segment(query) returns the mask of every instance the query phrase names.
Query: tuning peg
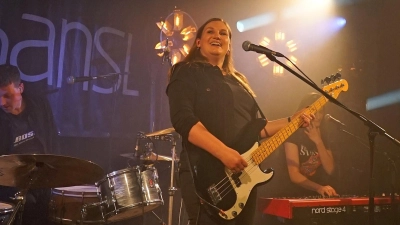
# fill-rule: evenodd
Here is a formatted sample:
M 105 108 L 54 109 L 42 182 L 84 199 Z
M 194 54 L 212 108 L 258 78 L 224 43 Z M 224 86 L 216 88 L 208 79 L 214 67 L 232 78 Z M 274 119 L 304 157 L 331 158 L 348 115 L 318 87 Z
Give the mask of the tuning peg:
M 335 75 L 336 80 L 340 80 L 341 79 L 341 75 L 338 71 Z
M 321 84 L 325 84 L 324 83 L 328 84 L 333 80 L 329 77 L 325 77 L 322 81 L 321 79 Z
M 336 78 L 334 74 L 333 73 L 330 77 L 330 82 L 334 83 L 333 82 L 335 81 L 335 77 Z

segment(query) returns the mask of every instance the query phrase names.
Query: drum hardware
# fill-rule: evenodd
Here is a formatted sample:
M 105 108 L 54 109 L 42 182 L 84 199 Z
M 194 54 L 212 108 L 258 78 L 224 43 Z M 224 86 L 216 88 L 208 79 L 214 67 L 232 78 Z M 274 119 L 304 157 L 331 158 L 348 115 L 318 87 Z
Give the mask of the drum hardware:
M 84 224 L 84 220 L 85 222 L 88 215 L 88 208 L 90 208 L 92 207 L 100 209 L 101 214 L 101 218 L 104 218 L 103 210 L 104 208 L 104 204 L 106 204 L 106 202 L 105 201 L 101 202 L 98 202 L 86 204 L 84 204 L 81 210 L 81 218 L 79 224 L 82 225 Z M 105 222 L 104 219 L 102 222 L 106 223 Z
M 22 217 L 23 209 L 26 199 L 25 201 L 26 194 L 28 189 L 25 189 L 25 190 L 17 192 L 15 195 L 15 198 L 12 199 L 17 201 L 17 204 L 15 208 L 12 212 L 12 213 L 8 219 L 7 223 L 5 224 L 9 225 L 13 224 L 13 223 L 18 212 L 20 212 L 19 222 L 18 224 L 22 224 Z
M 175 149 L 176 145 L 175 137 L 178 136 L 179 139 L 179 136 L 174 129 L 175 128 L 168 128 L 166 129 L 146 134 L 145 136 L 150 139 L 153 140 L 169 141 L 172 145 L 171 152 L 172 157 L 167 161 L 171 161 L 171 169 L 170 182 L 170 186 L 168 190 L 169 197 L 168 218 L 168 225 L 172 225 L 172 215 L 173 207 L 174 195 L 177 190 L 177 189 L 174 185 L 174 179 L 175 163 L 180 160 L 177 158 Z
M 124 153 L 119 155 L 130 159 L 134 161 L 138 164 L 140 163 L 138 161 L 143 164 L 154 164 L 154 162 L 159 161 L 172 161 L 172 158 L 167 156 L 157 154 L 152 151 L 151 143 L 147 143 L 146 146 L 147 151 L 137 157 L 136 153 Z
M 35 188 L 51 188 L 63 186 L 69 186 L 86 183 L 91 183 L 101 178 L 103 171 L 99 166 L 91 162 L 75 158 L 56 155 L 38 154 L 24 155 L 17 154 L 15 155 L 6 155 L 0 156 L 0 163 L 1 167 L 0 172 L 0 185 L 7 186 L 16 187 L 21 190 L 15 194 L 15 199 L 17 203 L 7 222 L 7 225 L 11 225 L 13 223 L 18 212 L 22 212 L 25 203 L 28 190 Z M 91 171 L 91 174 L 85 174 L 81 171 Z M 22 219 L 18 221 L 21 223 Z
M 129 153 L 119 154 L 122 156 L 136 161 L 141 163 L 144 167 L 153 168 L 154 162 L 159 161 L 171 162 L 171 173 L 170 186 L 168 189 L 169 200 L 168 213 L 168 225 L 172 225 L 173 198 L 177 189 L 174 185 L 174 179 L 175 163 L 179 161 L 175 151 L 176 143 L 175 139 L 177 135 L 179 137 L 173 128 L 170 128 L 146 134 L 142 132 L 138 132 L 137 137 L 135 149 L 135 153 Z M 172 157 L 157 154 L 153 152 L 153 141 L 167 141 L 172 143 L 171 153 Z M 139 143 L 141 139 L 146 139 L 151 141 L 144 145 L 145 149 L 144 151 L 140 151 L 139 147 Z M 146 187 L 142 186 L 142 190 L 144 194 L 144 203 L 146 200 L 145 191 Z M 158 218 L 160 218 L 151 210 L 146 207 L 145 212 L 152 211 L 153 215 L 154 215 Z M 150 169 L 138 169 L 144 173 Z M 161 190 L 160 188 L 159 193 L 160 197 L 162 200 Z M 149 182 L 142 181 L 143 185 L 145 185 Z M 161 219 L 159 223 L 164 224 Z M 140 168 L 140 166 L 137 167 Z
M 161 225 L 166 225 L 162 219 L 153 211 L 152 212 L 152 213 L 158 220 Z
M 168 218 L 168 225 L 172 225 L 172 218 L 173 204 L 173 200 L 175 192 L 177 189 L 177 188 L 173 186 L 174 182 L 174 177 L 176 158 L 176 151 L 175 153 L 176 142 L 173 138 L 172 141 L 172 154 L 171 169 L 170 181 L 169 194 L 169 199 Z

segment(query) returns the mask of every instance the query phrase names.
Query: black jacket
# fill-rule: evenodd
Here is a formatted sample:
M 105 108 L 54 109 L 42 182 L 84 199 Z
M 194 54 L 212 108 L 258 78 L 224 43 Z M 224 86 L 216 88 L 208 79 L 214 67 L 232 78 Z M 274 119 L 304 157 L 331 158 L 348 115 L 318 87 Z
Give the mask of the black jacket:
M 235 142 L 235 135 L 234 116 L 234 103 L 233 94 L 228 84 L 225 82 L 224 77 L 219 67 L 206 63 L 195 63 L 180 63 L 175 65 L 167 90 L 169 98 L 170 114 L 172 124 L 175 129 L 182 137 L 182 141 L 186 148 L 192 163 L 197 164 L 199 154 L 206 152 L 191 144 L 188 140 L 188 135 L 190 130 L 197 122 L 201 121 L 208 131 L 229 147 Z M 253 114 L 255 120 L 257 112 L 256 108 Z
M 58 134 L 54 120 L 53 114 L 50 106 L 48 101 L 43 97 L 35 97 L 23 95 L 23 98 L 26 102 L 26 106 L 25 110 L 29 110 L 28 119 L 29 124 L 34 131 L 36 136 L 43 146 L 45 154 L 58 154 L 59 152 L 58 142 L 57 140 Z M 11 132 L 11 126 L 8 114 L 2 110 L 0 110 L 0 155 L 12 154 L 13 144 L 14 141 Z

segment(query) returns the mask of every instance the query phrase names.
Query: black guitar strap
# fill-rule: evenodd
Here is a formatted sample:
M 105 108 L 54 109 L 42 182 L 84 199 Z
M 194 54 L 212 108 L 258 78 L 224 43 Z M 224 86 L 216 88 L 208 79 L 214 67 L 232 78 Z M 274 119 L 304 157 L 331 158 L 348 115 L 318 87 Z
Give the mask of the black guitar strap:
M 233 76 L 236 80 L 239 85 L 251 96 L 258 110 L 259 115 L 260 113 L 261 118 L 265 119 L 268 124 L 268 121 L 263 113 L 256 100 L 254 97 L 246 87 L 234 76 Z M 266 135 L 268 135 L 267 130 L 266 132 L 265 126 L 263 129 Z M 259 138 L 260 140 L 260 137 Z
M 255 98 L 254 97 L 246 87 L 238 80 L 237 79 L 235 76 L 233 76 L 237 81 L 238 84 L 251 96 L 256 106 L 261 117 L 262 118 L 267 120 L 261 109 L 258 104 Z

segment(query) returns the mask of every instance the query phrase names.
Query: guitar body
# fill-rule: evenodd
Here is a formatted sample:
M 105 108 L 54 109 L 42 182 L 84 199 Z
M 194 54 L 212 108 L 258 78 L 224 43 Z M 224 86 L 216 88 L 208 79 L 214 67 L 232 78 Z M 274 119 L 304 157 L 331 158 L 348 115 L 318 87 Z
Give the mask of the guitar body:
M 241 174 L 233 174 L 217 159 L 210 154 L 206 152 L 200 157 L 200 162 L 197 168 L 197 173 L 195 181 L 196 190 L 204 200 L 214 205 L 218 208 L 224 211 L 225 215 L 222 214 L 215 209 L 207 211 L 213 211 L 224 219 L 229 220 L 235 218 L 242 210 L 246 203 L 251 190 L 258 184 L 268 181 L 273 176 L 273 172 L 264 173 L 257 164 L 251 162 L 251 160 L 246 160 L 249 165 Z M 257 149 L 258 145 L 257 139 L 260 132 L 267 122 L 263 119 L 257 119 L 247 125 L 235 144 L 231 147 L 239 152 L 245 160 L 251 158 L 251 153 Z M 247 173 L 251 171 L 251 175 Z

